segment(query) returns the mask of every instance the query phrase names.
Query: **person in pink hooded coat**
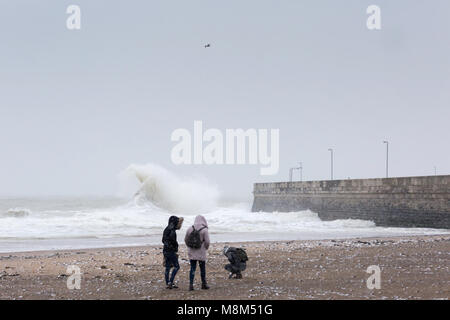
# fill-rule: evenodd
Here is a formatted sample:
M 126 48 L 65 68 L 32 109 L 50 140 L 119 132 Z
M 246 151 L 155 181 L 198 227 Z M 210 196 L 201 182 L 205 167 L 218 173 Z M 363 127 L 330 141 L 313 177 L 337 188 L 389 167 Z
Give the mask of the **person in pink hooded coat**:
M 202 289 L 209 289 L 206 279 L 206 261 L 207 251 L 210 245 L 210 241 L 208 229 L 208 225 L 206 219 L 202 215 L 198 215 L 195 219 L 193 226 L 189 227 L 186 233 L 185 239 L 185 243 L 188 244 L 188 238 L 195 228 L 195 230 L 199 231 L 201 243 L 201 247 L 197 249 L 192 248 L 188 246 L 188 255 L 190 262 L 191 267 L 189 277 L 190 275 L 190 283 L 189 290 L 194 290 L 193 286 L 197 263 L 199 264 L 202 284 Z

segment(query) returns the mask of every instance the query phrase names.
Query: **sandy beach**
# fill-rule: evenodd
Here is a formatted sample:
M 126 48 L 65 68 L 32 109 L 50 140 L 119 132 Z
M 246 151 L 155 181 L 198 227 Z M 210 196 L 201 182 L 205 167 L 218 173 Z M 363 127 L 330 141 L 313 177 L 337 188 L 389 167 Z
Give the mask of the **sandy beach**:
M 196 290 L 192 292 L 187 291 L 189 266 L 185 246 L 180 246 L 180 271 L 177 277 L 179 289 L 167 290 L 164 285 L 161 246 L 38 252 L 0 254 L 0 299 L 239 299 L 450 299 L 450 235 L 426 236 L 333 240 L 256 242 L 227 245 L 244 246 L 250 259 L 242 280 L 228 279 L 228 273 L 223 269 L 226 259 L 221 253 L 224 243 L 213 243 L 210 249 L 206 272 L 211 290 L 200 290 L 199 275 L 196 276 Z M 67 268 L 70 264 L 78 266 L 82 272 L 80 289 L 68 290 L 67 285 Z M 368 290 L 366 282 L 370 275 L 366 271 L 372 264 L 381 268 L 381 289 Z

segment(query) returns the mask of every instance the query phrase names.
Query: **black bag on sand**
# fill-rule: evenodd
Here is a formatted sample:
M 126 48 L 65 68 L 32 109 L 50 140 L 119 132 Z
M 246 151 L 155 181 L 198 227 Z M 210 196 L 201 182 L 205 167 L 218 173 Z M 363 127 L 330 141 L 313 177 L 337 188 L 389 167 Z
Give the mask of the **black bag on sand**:
M 241 260 L 240 261 L 244 262 L 248 261 L 248 257 L 245 250 L 241 248 L 236 248 L 236 253 L 237 257 Z
M 201 248 L 202 244 L 201 238 L 200 235 L 200 231 L 207 227 L 203 227 L 198 230 L 196 230 L 194 226 L 192 226 L 193 230 L 192 231 L 189 235 L 186 242 L 187 246 L 194 249 L 198 249 Z

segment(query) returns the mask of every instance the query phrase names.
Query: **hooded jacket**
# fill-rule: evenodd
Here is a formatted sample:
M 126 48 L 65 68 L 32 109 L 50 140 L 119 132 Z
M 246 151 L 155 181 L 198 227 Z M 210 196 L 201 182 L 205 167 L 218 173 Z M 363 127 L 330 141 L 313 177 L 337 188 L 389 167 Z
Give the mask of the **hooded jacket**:
M 223 252 L 226 257 L 227 257 L 230 263 L 230 267 L 227 268 L 227 265 L 225 268 L 233 272 L 237 272 L 244 271 L 246 268 L 246 262 L 241 260 L 237 253 L 237 249 L 234 247 L 229 247 Z
M 162 241 L 164 245 L 163 249 L 163 253 L 174 253 L 178 252 L 178 244 L 177 240 L 176 229 L 180 219 L 176 216 L 172 216 L 169 218 L 169 222 L 163 233 Z
M 206 261 L 206 254 L 210 244 L 210 241 L 208 229 L 208 225 L 206 220 L 203 216 L 199 215 L 195 218 L 194 225 L 188 228 L 185 237 L 185 244 L 189 236 L 193 230 L 193 226 L 197 230 L 203 228 L 200 232 L 200 238 L 202 242 L 202 246 L 198 249 L 195 249 L 188 247 L 188 256 L 190 260 L 195 260 Z

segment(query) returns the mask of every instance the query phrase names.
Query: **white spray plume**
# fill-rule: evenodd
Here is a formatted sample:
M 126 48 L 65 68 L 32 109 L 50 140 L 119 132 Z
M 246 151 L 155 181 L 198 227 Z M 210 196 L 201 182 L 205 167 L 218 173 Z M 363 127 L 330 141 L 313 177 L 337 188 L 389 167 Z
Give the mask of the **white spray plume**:
M 160 166 L 153 164 L 140 165 L 136 164 L 132 164 L 120 174 L 120 178 L 122 186 L 122 195 L 127 194 L 126 189 L 134 188 L 135 200 L 140 203 L 147 201 L 160 208 L 174 213 L 193 214 L 205 213 L 216 207 L 218 197 L 219 193 L 216 186 L 207 181 L 205 178 L 197 177 L 185 177 L 177 176 L 171 172 Z

